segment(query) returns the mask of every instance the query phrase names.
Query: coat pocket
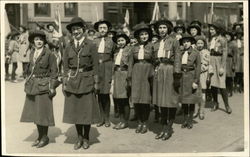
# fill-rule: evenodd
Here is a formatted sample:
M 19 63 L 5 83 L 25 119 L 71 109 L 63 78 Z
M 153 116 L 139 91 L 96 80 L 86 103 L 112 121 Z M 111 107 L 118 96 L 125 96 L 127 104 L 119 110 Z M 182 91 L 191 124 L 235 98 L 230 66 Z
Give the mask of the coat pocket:
M 33 95 L 37 94 L 32 91 L 34 84 L 34 79 L 31 79 L 29 80 L 26 82 L 25 81 L 24 90 L 27 95 Z
M 45 80 L 44 78 L 39 80 L 38 81 L 38 89 L 40 94 L 49 92 L 49 79 L 46 78 Z

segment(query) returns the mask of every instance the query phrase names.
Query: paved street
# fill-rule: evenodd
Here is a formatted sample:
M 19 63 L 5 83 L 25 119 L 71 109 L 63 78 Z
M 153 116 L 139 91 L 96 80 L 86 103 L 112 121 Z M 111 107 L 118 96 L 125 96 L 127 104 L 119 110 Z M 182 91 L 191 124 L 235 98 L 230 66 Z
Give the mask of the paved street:
M 174 135 L 167 141 L 155 140 L 154 137 L 159 132 L 160 128 L 159 124 L 153 123 L 154 112 L 151 112 L 149 128 L 150 128 L 149 132 L 143 135 L 135 133 L 136 122 L 129 122 L 130 127 L 131 128 L 119 131 L 112 129 L 112 127 L 118 120 L 113 118 L 113 107 L 111 111 L 111 114 L 113 125 L 109 128 L 102 127 L 97 129 L 94 125 L 91 129 L 90 138 L 91 147 L 87 150 L 81 149 L 77 151 L 73 150 L 73 145 L 76 139 L 76 132 L 73 125 L 62 123 L 62 116 L 64 105 L 64 98 L 61 89 L 61 85 L 57 90 L 57 95 L 54 100 L 54 113 L 56 126 L 49 129 L 49 136 L 51 143 L 46 147 L 38 149 L 30 146 L 37 136 L 36 128 L 33 123 L 20 123 L 20 118 L 24 103 L 25 96 L 24 91 L 24 81 L 21 80 L 17 83 L 5 82 L 5 94 L 6 102 L 5 106 L 6 124 L 6 147 L 7 153 L 43 153 L 74 154 L 89 153 L 171 153 L 182 153 L 205 152 L 243 151 L 244 143 L 244 127 L 243 98 L 243 94 L 236 94 L 231 98 L 229 99 L 233 112 L 230 116 L 224 112 L 224 105 L 219 94 L 219 100 L 221 109 L 216 112 L 210 112 L 209 108 L 206 107 L 205 120 L 195 119 L 194 129 L 190 130 L 186 129 L 181 129 L 182 116 L 177 116 L 174 126 Z

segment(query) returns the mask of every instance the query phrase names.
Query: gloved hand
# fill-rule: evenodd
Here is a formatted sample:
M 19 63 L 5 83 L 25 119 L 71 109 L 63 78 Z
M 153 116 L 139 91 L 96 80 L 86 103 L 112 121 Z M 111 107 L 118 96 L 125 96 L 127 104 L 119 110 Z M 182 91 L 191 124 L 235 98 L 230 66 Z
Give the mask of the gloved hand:
M 49 89 L 49 97 L 52 98 L 56 95 L 56 90 L 54 89 Z
M 182 74 L 180 73 L 174 73 L 173 76 L 174 82 L 173 80 L 173 85 L 175 92 L 179 94 L 179 89 L 181 85 L 180 83 Z
M 224 68 L 220 68 L 219 71 L 219 76 L 222 76 L 224 73 Z

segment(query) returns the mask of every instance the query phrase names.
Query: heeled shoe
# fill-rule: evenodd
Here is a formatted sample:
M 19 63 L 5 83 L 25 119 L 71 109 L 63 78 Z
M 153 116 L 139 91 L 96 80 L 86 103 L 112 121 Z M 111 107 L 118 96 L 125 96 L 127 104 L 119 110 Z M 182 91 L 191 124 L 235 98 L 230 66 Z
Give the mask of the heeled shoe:
M 76 150 L 80 148 L 81 148 L 81 147 L 83 144 L 83 138 L 82 137 L 78 137 L 78 139 L 76 143 L 74 145 L 74 150 Z
M 89 147 L 89 140 L 85 139 L 83 139 L 83 144 L 82 145 L 83 149 L 88 149 Z
M 122 123 L 123 122 L 120 122 L 114 126 L 113 129 L 118 129 L 119 127 Z
M 154 137 L 156 138 L 154 139 L 160 139 L 164 136 L 164 132 L 162 132 Z
M 182 123 L 181 128 L 186 128 L 188 124 L 187 125 L 187 121 L 183 122 L 185 123 Z
M 48 145 L 49 141 L 49 138 L 47 136 L 43 136 L 39 143 L 36 147 L 39 148 L 41 148 L 47 145 Z
M 128 123 L 122 123 L 118 126 L 117 130 L 119 130 L 124 129 L 128 127 Z
M 106 122 L 103 122 L 98 124 L 95 126 L 99 127 L 103 126 L 105 123 Z
M 214 105 L 212 109 L 211 108 L 211 112 L 213 112 L 219 109 L 219 104 L 216 102 L 214 102 Z
M 142 125 L 140 124 L 139 124 L 136 129 L 135 131 L 136 133 L 140 133 L 142 129 Z
M 105 125 L 103 126 L 107 127 L 110 127 L 111 125 L 110 121 L 105 121 Z
M 34 147 L 38 145 L 40 141 L 40 140 L 37 139 L 37 140 L 33 142 L 31 146 Z
M 143 125 L 140 133 L 143 134 L 145 134 L 146 133 L 148 129 L 147 130 L 147 125 Z
M 226 112 L 229 114 L 233 113 L 232 112 L 232 108 L 231 110 L 230 106 L 226 106 Z
M 164 136 L 162 138 L 163 141 L 167 140 L 172 136 L 172 132 L 168 131 L 170 132 L 165 132 Z

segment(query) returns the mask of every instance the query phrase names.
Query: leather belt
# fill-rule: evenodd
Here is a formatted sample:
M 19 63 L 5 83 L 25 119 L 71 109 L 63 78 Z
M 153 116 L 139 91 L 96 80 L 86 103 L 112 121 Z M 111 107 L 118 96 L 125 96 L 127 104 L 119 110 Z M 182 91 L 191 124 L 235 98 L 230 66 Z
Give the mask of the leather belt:
M 115 66 L 114 71 L 128 71 L 128 66 Z
M 234 56 L 229 54 L 228 53 L 228 57 L 232 58 Z
M 190 66 L 182 65 L 181 70 L 184 72 L 186 72 L 191 71 L 196 69 L 192 66 Z
M 174 63 L 175 62 L 169 59 L 166 59 L 162 58 L 158 60 L 160 61 L 160 63 L 173 65 Z
M 142 60 L 138 60 L 134 63 L 152 63 L 148 60 L 144 60 L 146 59 Z
M 93 69 L 93 67 L 82 67 L 84 68 L 79 68 L 78 72 L 82 73 L 80 72 L 86 72 L 94 70 Z M 76 68 L 71 68 L 73 69 L 69 69 L 72 70 L 74 72 L 78 69 Z
M 211 52 L 211 54 L 209 55 L 214 56 L 222 56 L 222 53 L 220 53 L 212 49 Z
M 107 59 L 103 60 L 105 59 L 99 59 L 99 63 L 103 63 L 106 62 L 111 61 L 111 58 Z
M 32 77 L 35 78 L 46 78 L 50 76 L 47 74 L 33 74 Z

